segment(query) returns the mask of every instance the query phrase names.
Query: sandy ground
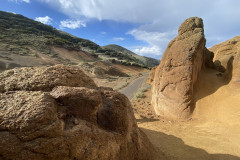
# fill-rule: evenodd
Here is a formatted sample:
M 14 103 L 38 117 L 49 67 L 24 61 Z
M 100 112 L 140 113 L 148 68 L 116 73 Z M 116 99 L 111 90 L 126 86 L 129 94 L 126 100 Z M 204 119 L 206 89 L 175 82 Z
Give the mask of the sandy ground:
M 196 107 L 191 118 L 186 121 L 178 122 L 170 121 L 154 115 L 152 107 L 150 103 L 151 99 L 151 91 L 145 92 L 146 98 L 133 102 L 133 106 L 138 125 L 147 135 L 157 150 L 159 155 L 158 159 L 167 160 L 240 160 L 240 93 L 240 89 L 235 88 L 222 77 L 215 75 L 218 73 L 210 70 L 201 72 L 201 77 L 197 87 L 196 97 Z

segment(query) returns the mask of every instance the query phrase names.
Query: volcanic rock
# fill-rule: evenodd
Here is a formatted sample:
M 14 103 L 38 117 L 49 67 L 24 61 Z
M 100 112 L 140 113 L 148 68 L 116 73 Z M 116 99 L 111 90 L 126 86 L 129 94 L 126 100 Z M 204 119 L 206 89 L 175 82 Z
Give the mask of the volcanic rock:
M 98 88 L 94 82 L 80 70 L 76 67 L 57 65 L 59 66 L 34 68 L 20 68 L 7 71 L 0 74 L 2 90 L 0 94 L 0 159 L 43 160 L 48 159 L 57 160 L 61 159 L 66 160 L 80 159 L 93 160 L 132 160 L 136 159 L 141 160 L 147 160 L 154 159 L 155 151 L 153 147 L 143 132 L 141 132 L 137 126 L 129 100 L 122 94 L 107 88 Z
M 202 19 L 197 17 L 193 17 L 184 21 L 181 25 L 178 31 L 178 36 L 173 40 L 169 44 L 161 60 L 160 65 L 156 69 L 153 83 L 152 96 L 152 102 L 155 110 L 158 115 L 163 116 L 168 118 L 179 119 L 185 119 L 190 115 L 194 105 L 193 99 L 194 87 L 198 77 L 198 73 L 200 72 L 203 67 L 213 67 L 212 59 L 213 57 L 213 53 L 207 50 L 205 46 L 206 41 L 204 36 L 204 32 L 203 23 Z

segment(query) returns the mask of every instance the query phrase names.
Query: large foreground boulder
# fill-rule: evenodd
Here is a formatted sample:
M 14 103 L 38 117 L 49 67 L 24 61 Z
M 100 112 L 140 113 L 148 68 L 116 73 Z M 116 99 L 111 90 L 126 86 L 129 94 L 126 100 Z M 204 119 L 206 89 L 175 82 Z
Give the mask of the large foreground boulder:
M 0 74 L 1 83 L 0 104 L 0 159 L 43 160 L 49 159 L 54 160 L 81 160 L 135 160 L 133 159 L 143 160 L 154 159 L 155 151 L 145 134 L 138 129 L 131 107 L 129 100 L 122 94 L 107 88 L 98 88 L 92 80 L 76 67 L 57 65 L 59 66 L 34 68 L 22 68 L 6 71 Z
M 205 65 L 208 67 L 212 67 L 214 66 L 212 61 L 213 53 L 207 50 L 205 46 L 206 41 L 204 36 L 204 32 L 203 23 L 202 19 L 197 17 L 193 17 L 184 21 L 181 25 L 178 31 L 178 36 L 173 40 L 169 44 L 161 60 L 160 65 L 156 68 L 153 82 L 152 97 L 152 102 L 155 110 L 157 114 L 168 118 L 179 119 L 183 119 L 187 118 L 190 114 L 194 106 L 193 97 L 194 90 L 194 86 L 198 78 L 198 74 Z

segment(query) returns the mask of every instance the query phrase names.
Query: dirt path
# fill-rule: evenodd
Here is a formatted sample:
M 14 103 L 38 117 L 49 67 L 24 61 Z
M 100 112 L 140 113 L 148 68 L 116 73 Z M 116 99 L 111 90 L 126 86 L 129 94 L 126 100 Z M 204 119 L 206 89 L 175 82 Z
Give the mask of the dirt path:
M 134 95 L 138 90 L 146 79 L 147 79 L 148 75 L 145 75 L 143 76 L 139 78 L 138 78 L 135 80 L 130 84 L 128 86 L 124 88 L 119 91 L 120 92 L 126 95 L 130 101 L 132 99 Z
M 194 111 L 192 119 L 182 122 L 173 122 L 163 119 L 137 119 L 138 125 L 146 134 L 157 150 L 160 158 L 157 159 L 168 160 L 240 160 L 240 89 L 233 87 L 231 83 L 227 83 L 223 81 L 222 77 L 217 76 L 215 71 L 208 71 L 201 73 L 201 80 L 198 85 L 198 89 L 196 95 L 196 107 Z

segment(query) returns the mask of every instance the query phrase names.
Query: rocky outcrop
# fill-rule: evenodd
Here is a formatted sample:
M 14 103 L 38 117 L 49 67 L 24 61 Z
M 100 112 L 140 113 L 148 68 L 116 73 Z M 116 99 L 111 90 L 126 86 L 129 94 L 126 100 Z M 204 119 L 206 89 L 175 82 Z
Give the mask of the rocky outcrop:
M 1 81 L 0 106 L 0 159 L 33 159 L 38 160 L 53 159 L 73 160 L 71 159 L 108 160 L 120 160 L 124 159 L 128 160 L 139 159 L 145 160 L 154 158 L 154 149 L 145 135 L 138 128 L 132 111 L 130 102 L 124 95 L 112 90 L 108 88 L 98 88 L 92 80 L 76 67 L 57 65 L 59 66 L 35 68 L 22 68 L 6 71 L 0 74 Z
M 157 114 L 169 118 L 178 119 L 182 119 L 186 118 L 190 115 L 194 105 L 193 99 L 194 87 L 198 77 L 198 73 L 200 72 L 203 67 L 213 67 L 212 59 L 213 57 L 213 53 L 207 50 L 205 46 L 206 41 L 204 36 L 204 32 L 203 23 L 202 19 L 197 17 L 193 17 L 184 21 L 181 25 L 178 31 L 178 36 L 173 40 L 169 44 L 161 60 L 160 65 L 156 69 L 153 83 L 152 96 L 152 102 L 155 110 Z
M 123 72 L 118 69 L 111 66 L 110 66 L 106 68 L 106 72 L 105 73 L 109 75 L 123 77 L 129 77 L 129 75 Z
M 222 72 L 226 80 L 231 81 L 231 83 L 233 83 L 237 85 L 240 85 L 239 83 L 240 77 L 240 36 L 237 36 L 233 38 L 222 43 L 218 44 L 214 46 L 209 49 L 210 51 L 214 52 L 214 63 L 217 69 L 221 72 Z
M 148 83 L 151 84 L 152 84 L 152 83 L 154 79 L 155 73 L 157 66 L 156 66 L 152 68 L 149 75 L 148 79 Z
M 57 66 L 47 67 L 38 67 L 40 68 L 27 67 L 19 68 L 6 71 L 2 73 L 1 74 L 0 81 L 0 85 L 4 86 L 4 91 L 20 90 L 35 91 L 50 91 L 56 86 L 71 86 L 80 87 L 84 86 L 90 88 L 97 88 L 97 87 L 94 82 L 94 81 L 84 74 L 80 68 L 61 65 L 55 65 Z
M 94 63 L 92 64 L 88 63 L 84 63 L 80 65 L 82 69 L 83 68 L 87 73 L 90 73 L 96 76 L 102 78 L 107 76 L 105 75 L 114 76 L 125 77 L 129 77 L 129 75 L 125 73 L 114 67 L 110 66 L 110 64 L 98 63 Z

